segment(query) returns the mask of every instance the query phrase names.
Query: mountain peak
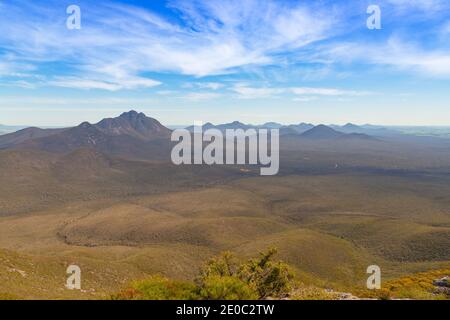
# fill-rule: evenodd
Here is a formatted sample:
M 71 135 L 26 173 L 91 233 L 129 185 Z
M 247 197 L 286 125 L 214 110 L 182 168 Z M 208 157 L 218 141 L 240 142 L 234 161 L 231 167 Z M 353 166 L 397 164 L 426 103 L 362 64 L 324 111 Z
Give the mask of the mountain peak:
M 335 138 L 339 137 L 343 135 L 343 133 L 337 131 L 325 125 L 321 124 L 317 126 L 316 126 L 302 134 L 303 137 L 317 139 L 326 139 Z
M 325 130 L 329 132 L 336 131 L 330 127 L 323 124 L 320 124 L 311 129 L 312 130 L 317 130 L 315 131 L 321 130 Z
M 347 124 L 342 127 L 344 128 L 349 129 L 353 129 L 358 128 L 360 127 L 352 123 L 347 123 Z
M 157 136 L 166 136 L 170 135 L 170 130 L 162 125 L 162 124 L 155 119 L 148 117 L 143 113 L 138 113 L 137 111 L 131 110 L 131 111 L 122 113 L 119 117 L 113 118 L 105 118 L 95 125 L 105 133 L 111 135 L 120 135 L 124 134 L 129 135 L 146 140 L 151 139 Z
M 141 112 L 139 114 L 138 112 L 134 110 L 130 110 L 130 111 L 122 113 L 119 117 L 120 118 L 134 119 L 137 118 L 145 118 L 146 116 L 145 114 Z
M 93 125 L 90 123 L 86 121 L 84 122 L 83 122 L 77 127 L 86 129 L 88 128 L 91 128 Z
M 219 130 L 234 129 L 244 129 L 244 130 L 248 129 L 252 127 L 251 125 L 247 125 L 239 121 L 233 121 L 233 122 L 216 126 Z
M 275 122 L 268 122 L 264 123 L 261 127 L 266 128 L 275 129 L 279 129 L 284 126 L 283 125 L 279 123 Z

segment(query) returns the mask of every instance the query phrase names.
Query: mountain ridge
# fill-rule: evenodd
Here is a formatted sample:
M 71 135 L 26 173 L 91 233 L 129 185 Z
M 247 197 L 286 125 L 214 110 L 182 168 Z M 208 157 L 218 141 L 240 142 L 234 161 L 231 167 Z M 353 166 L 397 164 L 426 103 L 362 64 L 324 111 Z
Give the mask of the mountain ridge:
M 12 147 L 27 148 L 37 148 L 48 151 L 55 152 L 62 152 L 71 151 L 75 148 L 80 147 L 93 147 L 101 145 L 113 143 L 114 138 L 119 138 L 115 140 L 122 140 L 126 137 L 147 142 L 156 139 L 169 138 L 171 131 L 154 118 L 147 117 L 144 113 L 138 113 L 133 110 L 123 113 L 119 116 L 115 118 L 106 118 L 94 124 L 85 121 L 75 127 L 56 129 L 43 129 L 35 127 L 26 128 L 10 134 L 0 136 L 0 148 L 8 148 Z

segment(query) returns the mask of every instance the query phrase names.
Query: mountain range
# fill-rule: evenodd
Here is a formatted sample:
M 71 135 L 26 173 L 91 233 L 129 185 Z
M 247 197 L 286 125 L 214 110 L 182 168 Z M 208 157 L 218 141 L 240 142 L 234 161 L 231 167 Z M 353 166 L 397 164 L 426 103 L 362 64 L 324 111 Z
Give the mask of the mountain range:
M 307 139 L 323 140 L 342 139 L 376 139 L 363 132 L 368 132 L 365 128 L 354 125 L 347 125 L 342 127 L 336 126 L 331 127 L 322 124 L 315 126 L 309 123 L 305 123 L 286 125 L 273 122 L 269 122 L 262 125 L 255 125 L 245 124 L 239 121 L 235 121 L 230 123 L 215 125 L 209 122 L 202 126 L 202 130 L 205 131 L 209 129 L 217 129 L 223 132 L 227 129 L 237 130 L 238 129 L 246 130 L 251 129 L 278 129 L 280 133 L 280 136 L 295 136 Z M 191 132 L 194 132 L 194 126 L 190 126 L 185 128 Z
M 106 118 L 95 124 L 84 122 L 75 127 L 52 129 L 43 129 L 35 127 L 31 127 L 0 136 L 0 149 L 10 148 L 29 149 L 35 149 L 49 152 L 64 153 L 73 151 L 79 148 L 89 147 L 108 154 L 121 156 L 138 155 L 145 158 L 159 153 L 154 150 L 167 150 L 170 146 L 170 138 L 171 130 L 164 126 L 158 120 L 132 110 L 114 118 Z M 214 128 L 223 131 L 227 129 L 241 129 L 245 130 L 253 128 L 280 129 L 280 136 L 295 136 L 299 138 L 319 140 L 348 139 L 375 139 L 364 133 L 366 129 L 353 125 L 347 125 L 341 128 L 322 125 L 315 126 L 307 123 L 286 126 L 272 122 L 257 126 L 245 124 L 239 121 L 235 121 L 230 123 L 215 125 L 207 123 L 203 126 L 203 130 Z M 193 131 L 192 125 L 188 130 Z
M 119 117 L 104 119 L 95 124 L 84 122 L 75 127 L 56 129 L 41 129 L 33 127 L 20 130 L 16 132 L 0 136 L 0 148 L 31 149 L 59 153 L 67 153 L 82 148 L 92 148 L 107 154 L 119 156 L 143 158 L 158 158 L 160 152 L 169 150 L 169 139 L 171 131 L 156 120 L 135 111 L 122 113 Z

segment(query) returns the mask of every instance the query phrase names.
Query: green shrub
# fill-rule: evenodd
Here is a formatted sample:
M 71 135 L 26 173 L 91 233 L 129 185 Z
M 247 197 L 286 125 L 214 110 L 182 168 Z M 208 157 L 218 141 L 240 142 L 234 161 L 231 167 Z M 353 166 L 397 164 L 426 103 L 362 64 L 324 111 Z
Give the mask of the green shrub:
M 206 279 L 212 278 L 217 280 L 221 277 L 233 277 L 246 284 L 251 289 L 256 291 L 260 300 L 269 297 L 280 297 L 288 294 L 291 289 L 290 283 L 294 277 L 287 264 L 279 261 L 274 263 L 273 256 L 277 253 L 276 249 L 271 249 L 266 253 L 260 253 L 260 258 L 252 259 L 243 264 L 239 265 L 237 259 L 229 252 L 223 253 L 220 257 L 211 259 L 202 269 L 197 282 L 201 288 L 204 284 Z
M 197 290 L 196 286 L 192 283 L 174 280 L 171 280 L 161 276 L 152 276 L 151 278 L 141 281 L 135 281 L 129 289 L 123 291 L 118 295 L 113 297 L 113 299 L 136 300 L 189 300 L 198 298 L 196 294 Z
M 239 270 L 239 265 L 237 260 L 232 253 L 227 251 L 222 253 L 219 257 L 212 258 L 201 268 L 199 277 L 198 278 L 201 282 L 203 278 L 206 278 L 210 276 L 217 276 L 221 277 L 226 276 L 236 276 Z
M 266 253 L 260 253 L 259 257 L 248 261 L 242 264 L 229 252 L 225 252 L 218 257 L 210 259 L 201 269 L 195 283 L 172 280 L 159 276 L 154 276 L 146 280 L 134 282 L 130 288 L 110 298 L 114 299 L 168 300 L 204 299 L 215 300 L 247 300 L 262 299 L 270 297 L 277 298 L 288 295 L 291 289 L 291 283 L 293 276 L 288 266 L 284 263 L 279 261 L 275 262 L 273 258 L 276 253 L 276 249 L 271 249 Z
M 288 265 L 280 261 L 276 262 L 272 261 L 273 256 L 277 253 L 276 249 L 271 249 L 266 253 L 260 253 L 260 257 L 256 259 L 252 259 L 241 266 L 239 273 L 239 277 L 256 288 L 260 299 L 271 297 L 280 297 L 288 295 L 291 290 L 291 282 L 293 278 L 293 274 L 290 270 Z
M 258 295 L 256 290 L 243 281 L 234 276 L 216 276 L 211 275 L 203 279 L 203 280 L 199 289 L 199 296 L 201 299 L 214 300 L 254 300 L 258 298 Z

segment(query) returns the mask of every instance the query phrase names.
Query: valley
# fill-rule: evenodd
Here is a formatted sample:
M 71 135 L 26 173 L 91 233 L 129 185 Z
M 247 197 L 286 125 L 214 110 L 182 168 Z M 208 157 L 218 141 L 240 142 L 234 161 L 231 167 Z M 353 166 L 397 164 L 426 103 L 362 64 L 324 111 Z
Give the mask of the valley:
M 383 281 L 393 281 L 415 273 L 450 269 L 450 141 L 443 139 L 427 139 L 404 135 L 374 136 L 368 133 L 335 133 L 337 129 L 316 127 L 305 135 L 291 132 L 280 137 L 280 171 L 277 176 L 259 177 L 259 167 L 253 165 L 177 166 L 170 163 L 170 132 L 155 120 L 131 111 L 117 118 L 101 121 L 102 126 L 85 123 L 47 135 L 5 143 L 0 155 L 0 296 L 23 299 L 104 299 L 124 288 L 131 282 L 157 274 L 180 280 L 193 280 L 203 262 L 223 251 L 230 251 L 243 258 L 249 258 L 270 247 L 276 247 L 282 260 L 292 266 L 297 280 L 306 285 L 346 292 L 359 292 L 365 289 L 367 266 L 375 264 L 381 267 Z M 79 265 L 82 271 L 82 291 L 64 289 L 66 268 L 69 264 Z M 0 141 L 11 141 L 11 135 L 2 135 Z

